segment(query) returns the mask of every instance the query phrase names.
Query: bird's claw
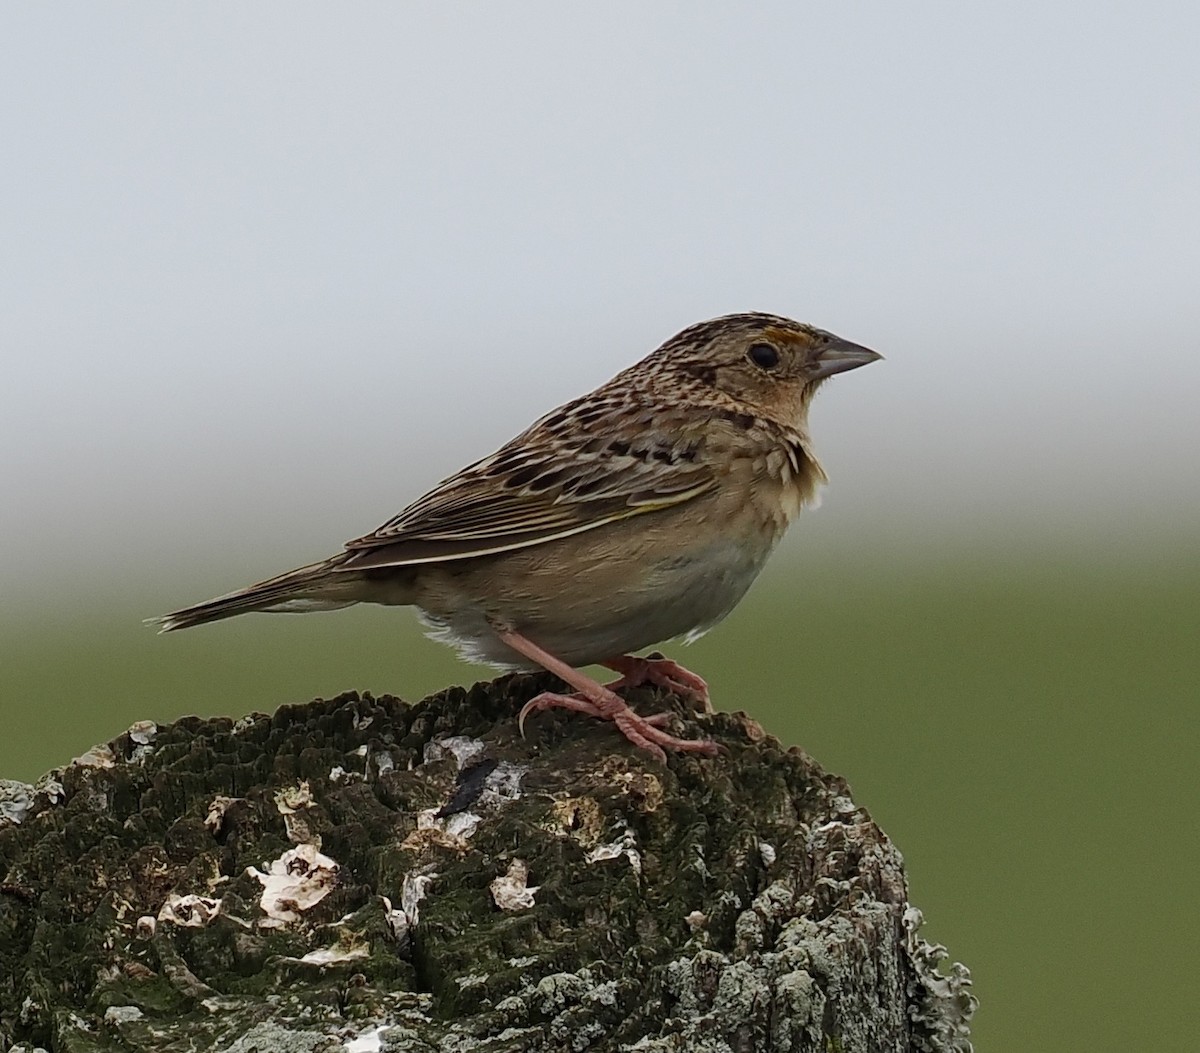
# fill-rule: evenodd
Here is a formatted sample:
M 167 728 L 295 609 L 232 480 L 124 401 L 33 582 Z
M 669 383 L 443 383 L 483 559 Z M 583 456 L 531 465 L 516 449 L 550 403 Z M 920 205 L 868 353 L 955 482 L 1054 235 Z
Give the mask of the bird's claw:
M 518 729 L 525 738 L 524 723 L 529 715 L 551 708 L 561 708 L 600 719 L 613 721 L 625 737 L 636 746 L 649 752 L 665 763 L 666 749 L 682 752 L 697 752 L 714 757 L 719 751 L 717 744 L 709 740 L 681 739 L 662 730 L 672 719 L 672 714 L 665 712 L 642 717 L 614 695 L 612 704 L 601 704 L 578 694 L 570 695 L 544 691 L 526 703 L 518 713 Z

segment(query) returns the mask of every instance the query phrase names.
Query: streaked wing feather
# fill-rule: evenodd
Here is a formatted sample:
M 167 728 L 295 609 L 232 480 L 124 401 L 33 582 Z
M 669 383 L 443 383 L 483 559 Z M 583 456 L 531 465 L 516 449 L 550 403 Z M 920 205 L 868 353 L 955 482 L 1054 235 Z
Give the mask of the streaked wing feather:
M 597 420 L 595 396 L 586 405 L 587 429 L 578 428 L 582 399 L 551 414 L 493 454 L 443 482 L 371 534 L 347 543 L 349 556 L 338 569 L 353 570 L 447 560 L 528 547 L 688 501 L 716 486 L 716 477 L 697 454 L 701 438 L 694 428 L 668 427 L 654 408 L 615 403 Z M 610 441 L 612 435 L 630 436 L 628 440 Z

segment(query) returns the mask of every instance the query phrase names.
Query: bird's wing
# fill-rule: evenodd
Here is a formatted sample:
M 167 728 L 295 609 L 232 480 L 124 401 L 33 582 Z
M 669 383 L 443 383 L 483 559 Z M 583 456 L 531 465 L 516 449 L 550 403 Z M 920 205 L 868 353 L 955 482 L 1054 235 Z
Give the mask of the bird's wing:
M 341 571 L 445 561 L 524 548 L 686 502 L 716 487 L 718 477 L 700 455 L 704 436 L 695 424 L 654 406 L 599 399 L 593 394 L 556 410 L 491 455 L 446 480 L 370 534 L 347 543 L 347 556 L 338 566 Z

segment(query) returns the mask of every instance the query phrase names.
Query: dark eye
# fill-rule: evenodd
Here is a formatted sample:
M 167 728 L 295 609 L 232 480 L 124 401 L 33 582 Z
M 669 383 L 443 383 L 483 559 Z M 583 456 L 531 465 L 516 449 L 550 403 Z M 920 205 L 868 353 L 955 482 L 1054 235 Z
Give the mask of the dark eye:
M 775 347 L 765 343 L 758 343 L 751 346 L 747 353 L 750 360 L 758 367 L 765 370 L 774 369 L 779 363 L 779 354 Z

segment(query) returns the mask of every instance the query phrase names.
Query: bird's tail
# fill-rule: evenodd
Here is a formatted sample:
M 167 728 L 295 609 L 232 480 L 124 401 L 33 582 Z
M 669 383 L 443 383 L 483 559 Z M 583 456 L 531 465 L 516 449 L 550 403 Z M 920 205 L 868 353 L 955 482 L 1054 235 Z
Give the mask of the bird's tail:
M 225 595 L 147 620 L 147 624 L 156 625 L 162 633 L 215 621 L 254 611 L 291 612 L 337 609 L 357 602 L 357 598 L 351 595 L 358 575 L 331 573 L 341 560 L 334 558 L 303 567 Z

